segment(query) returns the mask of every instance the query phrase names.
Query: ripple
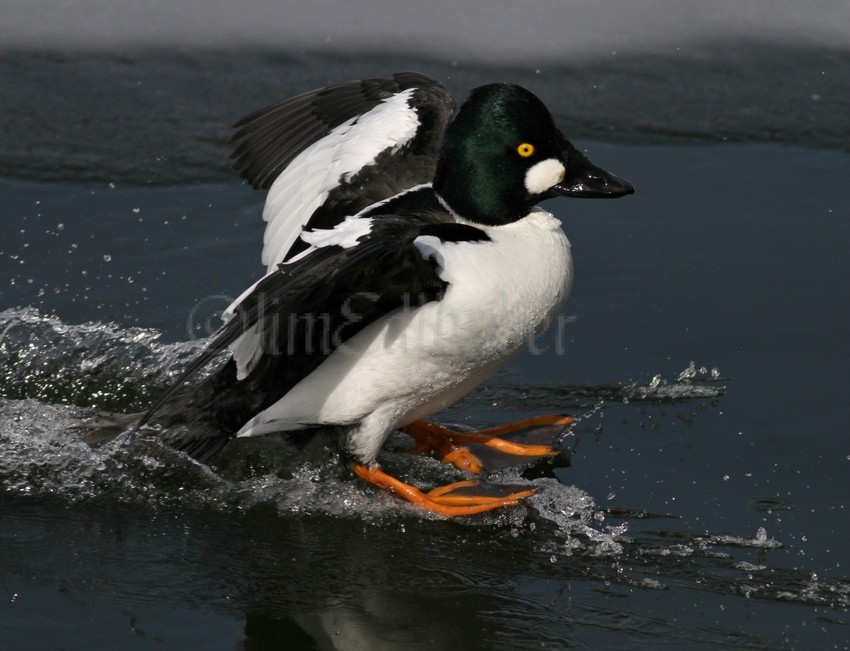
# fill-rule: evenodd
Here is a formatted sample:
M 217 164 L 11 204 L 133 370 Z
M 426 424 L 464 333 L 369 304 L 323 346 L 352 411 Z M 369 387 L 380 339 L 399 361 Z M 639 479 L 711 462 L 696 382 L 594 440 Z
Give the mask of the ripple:
M 796 505 L 790 500 L 772 497 L 758 497 L 750 500 L 748 504 L 754 510 L 759 512 L 772 513 L 776 511 L 789 511 L 795 509 Z

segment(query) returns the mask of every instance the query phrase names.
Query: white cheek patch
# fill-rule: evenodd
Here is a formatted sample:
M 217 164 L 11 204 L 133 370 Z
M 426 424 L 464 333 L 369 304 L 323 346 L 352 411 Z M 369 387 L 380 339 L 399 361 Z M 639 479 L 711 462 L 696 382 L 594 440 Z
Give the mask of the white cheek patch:
M 526 173 L 524 182 L 526 188 L 530 194 L 541 194 L 563 180 L 566 171 L 562 162 L 554 158 L 550 158 L 539 162 L 532 166 Z

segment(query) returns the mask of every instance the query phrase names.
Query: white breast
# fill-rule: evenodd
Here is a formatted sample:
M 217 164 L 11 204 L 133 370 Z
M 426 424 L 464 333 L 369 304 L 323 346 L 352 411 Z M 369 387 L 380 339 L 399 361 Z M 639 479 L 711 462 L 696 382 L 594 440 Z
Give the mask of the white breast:
M 538 210 L 518 222 L 485 229 L 491 242 L 440 242 L 436 237 L 418 237 L 416 244 L 424 254 L 434 256 L 441 268 L 440 276 L 450 284 L 443 299 L 417 308 L 399 311 L 370 325 L 332 354 L 318 369 L 293 388 L 286 396 L 246 424 L 239 432 L 240 437 L 300 428 L 312 424 L 353 424 L 380 413 L 380 426 L 387 431 L 364 433 L 364 441 L 354 441 L 354 452 L 368 456 L 379 448 L 389 430 L 432 414 L 460 398 L 528 344 L 560 306 L 571 288 L 572 264 L 568 241 L 554 216 Z

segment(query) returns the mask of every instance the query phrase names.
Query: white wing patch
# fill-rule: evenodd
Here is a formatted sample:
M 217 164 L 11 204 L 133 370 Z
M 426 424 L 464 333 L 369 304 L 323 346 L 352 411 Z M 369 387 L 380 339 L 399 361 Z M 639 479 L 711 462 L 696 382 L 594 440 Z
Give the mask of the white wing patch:
M 260 360 L 262 353 L 258 328 L 254 325 L 244 333 L 229 346 L 229 349 L 237 366 L 237 379 L 242 380 L 246 378 Z
M 329 193 L 343 181 L 349 179 L 386 149 L 396 150 L 413 138 L 419 126 L 418 116 L 407 102 L 415 89 L 409 89 L 384 100 L 371 110 L 338 126 L 322 139 L 314 143 L 295 158 L 273 183 L 269 191 L 262 216 L 268 223 L 265 233 L 262 261 L 271 272 L 282 260 L 315 210 L 327 199 Z
M 256 324 L 248 329 L 228 347 L 232 354 L 237 366 L 237 377 L 240 381 L 247 376 L 259 360 L 262 353 L 258 328 Z M 262 279 L 260 279 L 247 289 L 234 301 L 228 307 L 222 314 L 222 320 L 227 323 L 236 316 L 236 311 L 238 307 L 255 289 Z
M 322 248 L 330 246 L 339 246 L 346 249 L 356 246 L 360 238 L 371 232 L 372 218 L 361 218 L 352 215 L 332 229 L 321 229 L 310 231 L 303 231 L 300 238 L 311 246 L 284 263 L 289 264 L 302 259 L 318 248 Z

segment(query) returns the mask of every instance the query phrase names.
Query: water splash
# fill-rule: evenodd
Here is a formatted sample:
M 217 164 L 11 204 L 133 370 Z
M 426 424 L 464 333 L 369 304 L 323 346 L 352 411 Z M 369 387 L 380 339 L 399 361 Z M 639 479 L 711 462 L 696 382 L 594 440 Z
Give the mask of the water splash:
M 473 393 L 470 399 L 507 410 L 561 410 L 567 407 L 579 414 L 586 412 L 583 417 L 591 416 L 607 403 L 663 403 L 696 400 L 714 400 L 723 396 L 726 390 L 719 369 L 715 368 L 697 367 L 693 362 L 673 379 L 666 379 L 660 374 L 656 374 L 646 383 L 640 382 L 570 385 L 513 385 L 497 379 Z
M 159 342 L 160 333 L 156 330 L 140 328 L 122 328 L 114 324 L 92 323 L 77 325 L 66 325 L 56 317 L 41 315 L 35 308 L 4 310 L 0 315 L 0 396 L 19 399 L 32 398 L 45 402 L 83 406 L 113 411 L 139 411 L 149 403 L 152 395 L 166 387 L 187 363 L 199 353 L 205 342 L 199 341 L 164 344 Z
M 152 438 L 117 439 L 94 450 L 81 442 L 77 426 L 92 414 L 92 408 L 141 409 L 196 354 L 203 343 L 161 344 L 156 331 L 103 324 L 68 325 L 32 310 L 7 310 L 0 314 L 0 357 L 5 368 L 0 383 L 0 486 L 7 495 L 23 499 L 56 498 L 81 507 L 119 503 L 159 510 L 192 508 L 234 515 L 260 510 L 283 519 L 317 515 L 389 527 L 443 520 L 358 482 L 333 446 L 319 440 L 314 451 L 296 453 L 285 437 L 249 440 L 209 466 L 195 462 Z M 760 528 L 753 536 L 730 533 L 646 531 L 647 523 L 670 517 L 601 507 L 589 493 L 543 474 L 529 480 L 525 468 L 506 468 L 486 478 L 497 484 L 531 484 L 538 490 L 525 505 L 452 522 L 469 532 L 488 531 L 488 539 L 524 540 L 549 566 L 580 557 L 579 570 L 592 579 L 661 591 L 672 583 L 708 586 L 717 593 L 843 608 L 850 606 L 850 582 L 772 566 L 768 555 L 779 552 L 784 544 Z M 594 406 L 614 396 L 633 396 L 639 401 L 692 399 L 705 395 L 697 382 L 716 382 L 720 375 L 691 365 L 676 378 L 666 383 L 656 376 L 649 383 L 585 388 L 485 388 L 473 401 L 500 391 L 531 409 L 530 403 L 555 401 L 563 407 L 565 394 Z M 398 441 L 392 438 L 380 461 L 424 488 L 459 479 L 455 470 L 432 459 L 410 455 Z

